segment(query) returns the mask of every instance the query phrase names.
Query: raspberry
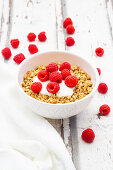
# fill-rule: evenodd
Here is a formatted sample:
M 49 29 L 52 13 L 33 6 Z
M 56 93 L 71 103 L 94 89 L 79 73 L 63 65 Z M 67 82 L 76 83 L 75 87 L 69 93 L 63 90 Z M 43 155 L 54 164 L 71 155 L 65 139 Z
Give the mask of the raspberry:
M 78 78 L 74 76 L 70 75 L 67 77 L 66 76 L 65 82 L 66 86 L 71 88 L 76 86 L 78 82 Z
M 38 37 L 39 41 L 46 41 L 47 37 L 46 38 L 45 32 L 40 32 L 42 33 L 39 33 Z
M 50 82 L 48 83 L 46 88 L 48 92 L 56 94 L 54 93 L 57 93 L 60 89 L 60 87 L 58 83 L 56 82 Z
M 70 71 L 67 69 L 65 69 L 61 71 L 62 79 L 64 80 L 67 76 L 71 75 Z
M 36 45 L 34 44 L 30 44 L 28 47 L 29 52 L 32 54 L 34 54 L 38 52 L 38 49 Z
M 25 56 L 21 53 L 16 55 L 15 55 L 13 59 L 17 64 L 20 64 L 25 58 Z
M 57 71 L 53 72 L 49 75 L 49 80 L 53 82 L 61 83 L 62 81 L 62 77 L 61 73 L 57 72 Z
M 27 37 L 30 42 L 35 41 L 36 35 L 35 34 L 31 32 L 32 33 L 29 33 Z
M 9 59 L 11 56 L 12 55 L 11 50 L 7 47 L 3 49 L 2 50 L 1 52 L 2 54 L 5 59 Z
M 49 78 L 48 72 L 46 70 L 42 70 L 37 74 L 39 75 L 37 75 L 40 81 L 44 82 L 48 80 Z
M 100 75 L 101 75 L 101 71 L 100 68 L 97 68 L 97 70 L 99 74 Z
M 47 72 L 53 72 L 58 70 L 58 68 L 57 64 L 52 62 L 53 63 L 51 63 L 47 66 L 46 67 Z
M 65 63 L 62 63 L 59 69 L 61 71 L 65 69 L 71 70 L 71 64 L 67 62 L 63 62 Z
M 67 46 L 73 46 L 75 44 L 75 40 L 71 37 L 67 37 L 67 39 L 65 41 Z
M 88 143 L 92 143 L 95 137 L 95 134 L 93 130 L 89 128 L 83 131 L 81 136 L 84 141 Z
M 95 50 L 96 55 L 100 57 L 103 56 L 104 52 L 104 49 L 100 47 Z
M 100 106 L 99 110 L 101 116 L 102 114 L 104 116 L 109 114 L 110 112 L 110 107 L 106 104 L 105 104 L 101 106 Z
M 70 19 L 69 17 L 65 19 L 63 23 L 63 27 L 65 28 L 69 25 L 73 25 L 73 23 L 71 19 L 71 17 Z
M 69 34 L 73 34 L 75 31 L 75 29 L 73 25 L 68 25 L 66 28 L 67 33 Z
M 18 48 L 20 42 L 19 39 L 12 39 L 10 42 L 13 48 Z
M 42 88 L 42 84 L 39 82 L 35 82 L 31 84 L 31 90 L 35 93 L 39 93 L 40 92 Z
M 98 92 L 105 94 L 108 90 L 108 86 L 104 83 L 100 83 L 98 87 Z

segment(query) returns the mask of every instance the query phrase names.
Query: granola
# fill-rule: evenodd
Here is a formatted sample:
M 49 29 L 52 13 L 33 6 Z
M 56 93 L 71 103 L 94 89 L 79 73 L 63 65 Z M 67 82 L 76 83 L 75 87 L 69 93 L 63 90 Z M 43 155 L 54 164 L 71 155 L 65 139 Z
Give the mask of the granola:
M 31 90 L 31 85 L 33 82 L 33 78 L 37 75 L 39 71 L 44 70 L 46 69 L 46 65 L 39 65 L 41 66 L 37 66 L 35 69 L 28 71 L 27 72 L 24 76 L 23 82 L 22 83 L 22 87 L 25 93 L 33 98 L 43 102 L 49 103 L 56 104 L 60 103 L 61 104 L 67 103 L 74 102 L 83 98 L 88 95 L 92 91 L 93 87 L 93 83 L 92 83 L 90 75 L 89 75 L 84 71 L 77 65 L 73 66 L 71 66 L 71 74 L 77 77 L 78 79 L 78 83 L 73 91 L 73 92 L 72 96 L 66 96 L 58 97 L 57 94 L 51 94 L 51 96 L 40 94 L 42 93 L 35 93 L 32 91 Z M 60 67 L 61 63 L 57 62 L 58 67 Z

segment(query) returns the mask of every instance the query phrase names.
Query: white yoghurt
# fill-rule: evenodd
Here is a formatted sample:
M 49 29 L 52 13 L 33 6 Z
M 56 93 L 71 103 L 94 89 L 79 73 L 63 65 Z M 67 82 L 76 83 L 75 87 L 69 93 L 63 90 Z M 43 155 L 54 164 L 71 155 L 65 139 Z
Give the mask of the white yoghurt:
M 75 87 L 74 88 L 70 88 L 66 86 L 64 80 L 61 81 L 63 82 L 58 85 L 60 85 L 60 89 L 57 94 L 58 97 L 67 96 L 72 96 L 73 92 L 73 91 Z M 45 82 L 42 82 L 39 80 L 37 76 L 36 75 L 33 79 L 33 82 L 40 82 L 42 83 L 42 88 L 40 92 L 41 93 L 44 95 L 48 95 L 51 96 L 52 94 L 47 91 L 46 87 L 47 85 L 50 81 L 49 80 Z

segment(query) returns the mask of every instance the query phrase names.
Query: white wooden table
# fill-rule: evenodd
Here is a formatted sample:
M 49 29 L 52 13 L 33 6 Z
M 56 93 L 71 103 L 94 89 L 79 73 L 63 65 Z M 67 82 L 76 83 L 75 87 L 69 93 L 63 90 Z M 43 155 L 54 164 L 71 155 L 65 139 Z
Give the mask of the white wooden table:
M 20 52 L 24 53 L 27 58 L 29 55 L 27 48 L 29 43 L 27 41 L 26 37 L 29 32 L 33 32 L 37 34 L 42 31 L 46 31 L 48 40 L 44 43 L 39 43 L 37 39 L 36 43 L 40 51 L 52 50 L 57 49 L 72 51 L 87 58 L 89 60 L 95 64 L 95 67 L 100 67 L 102 71 L 101 81 L 106 82 L 109 88 L 108 94 L 102 95 L 97 92 L 97 93 L 92 101 L 86 110 L 78 115 L 66 120 L 50 120 L 51 123 L 57 130 L 62 137 L 69 151 L 72 155 L 74 162 L 76 166 L 77 170 L 113 170 L 113 102 L 113 44 L 113 0 L 45 0 L 0 0 L 0 49 L 6 46 L 9 46 L 10 39 L 15 38 L 19 38 L 21 42 L 20 47 L 16 50 L 11 49 L 14 55 Z M 76 33 L 72 36 L 75 38 L 76 44 L 72 47 L 65 47 L 65 38 L 68 36 L 62 26 L 63 20 L 67 17 L 72 17 L 76 31 Z M 81 132 L 86 128 L 90 128 L 94 129 L 96 136 L 95 141 L 91 144 L 87 144 L 81 140 Z M 111 108 L 111 114 L 106 117 L 97 117 L 99 106 L 105 103 L 109 104 Z M 95 48 L 100 46 L 103 47 L 105 51 L 104 57 L 100 58 L 95 56 Z M 15 70 L 16 66 L 11 58 L 8 62 L 9 65 L 10 63 Z M 3 60 L 2 55 L 0 58 Z

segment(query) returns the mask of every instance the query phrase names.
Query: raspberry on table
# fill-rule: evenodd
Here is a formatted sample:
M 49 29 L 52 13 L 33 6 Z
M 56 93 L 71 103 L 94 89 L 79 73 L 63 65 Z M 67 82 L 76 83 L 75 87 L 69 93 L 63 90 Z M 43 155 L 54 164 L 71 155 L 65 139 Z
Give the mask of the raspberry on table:
M 63 23 L 63 27 L 65 28 L 69 25 L 73 25 L 72 19 L 68 17 L 68 18 L 65 19 Z
M 50 81 L 53 82 L 61 83 L 62 81 L 62 77 L 61 73 L 60 73 L 57 71 L 50 73 L 49 78 Z
M 72 46 L 76 43 L 75 42 L 74 38 L 70 37 L 67 37 L 65 41 L 67 46 Z
M 71 75 L 71 74 L 70 70 L 66 69 L 63 69 L 61 72 L 62 77 L 63 81 L 67 76 Z
M 100 107 L 99 109 L 100 115 L 104 116 L 109 114 L 110 112 L 110 107 L 106 104 L 105 104 L 101 106 Z
M 34 33 L 30 32 L 27 36 L 27 37 L 30 42 L 35 41 L 36 37 L 36 35 Z
M 1 52 L 2 54 L 5 59 L 9 59 L 11 56 L 12 55 L 11 50 L 7 47 L 3 49 L 2 50 Z
M 12 39 L 10 42 L 12 47 L 14 48 L 18 48 L 20 42 L 19 39 Z
M 70 75 L 65 78 L 65 82 L 66 86 L 72 88 L 76 86 L 78 82 L 78 78 L 74 76 Z
M 47 66 L 46 67 L 47 72 L 51 72 L 50 73 L 58 70 L 58 65 L 55 63 L 53 62 L 51 63 Z
M 45 70 L 41 70 L 40 72 L 39 70 L 37 77 L 38 75 L 39 80 L 43 82 L 47 81 L 49 78 L 48 72 Z
M 73 25 L 68 25 L 66 28 L 67 33 L 69 34 L 73 34 L 75 31 L 75 29 Z
M 39 82 L 35 82 L 31 84 L 31 90 L 35 93 L 39 93 L 40 92 L 42 88 L 42 84 Z
M 34 54 L 38 52 L 38 49 L 36 45 L 34 44 L 30 44 L 28 47 L 29 52 L 32 54 Z
M 47 37 L 46 38 L 45 32 L 40 32 L 42 33 L 39 33 L 38 37 L 39 41 L 46 41 Z
M 67 62 L 63 62 L 60 67 L 59 70 L 60 71 L 61 71 L 65 69 L 71 70 L 71 64 Z
M 50 82 L 48 83 L 46 88 L 49 93 L 54 93 L 54 94 L 58 92 L 60 89 L 60 87 L 58 83 L 56 82 Z
M 101 75 L 101 71 L 100 68 L 97 68 L 97 70 L 99 74 L 99 77 Z
M 25 56 L 21 53 L 16 55 L 15 55 L 13 59 L 17 64 L 20 64 L 25 58 Z
M 96 55 L 100 57 L 103 56 L 104 52 L 104 49 L 100 47 L 95 50 Z
M 81 136 L 84 141 L 88 143 L 92 143 L 95 137 L 95 134 L 93 130 L 89 128 L 83 131 Z
M 108 89 L 108 86 L 104 83 L 100 83 L 98 87 L 98 92 L 103 93 L 103 94 L 107 93 Z

